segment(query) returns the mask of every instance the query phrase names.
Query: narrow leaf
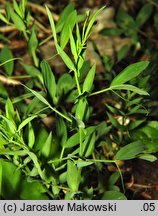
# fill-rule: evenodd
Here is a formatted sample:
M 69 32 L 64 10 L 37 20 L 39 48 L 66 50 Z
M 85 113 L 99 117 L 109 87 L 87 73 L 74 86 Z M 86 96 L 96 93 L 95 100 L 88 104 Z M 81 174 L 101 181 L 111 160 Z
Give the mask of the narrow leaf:
M 146 95 L 147 96 L 150 94 L 145 91 L 137 87 L 131 85 L 125 84 L 121 84 L 123 85 L 118 85 L 114 86 L 116 85 L 110 86 L 111 91 L 112 90 L 127 90 L 132 91 L 136 93 L 142 95 Z
M 56 43 L 56 47 L 59 54 L 68 68 L 73 71 L 75 71 L 76 70 L 74 65 L 72 61 L 69 57 L 65 52 L 65 51 L 61 49 L 61 47 L 57 44 Z
M 53 17 L 48 7 L 46 5 L 46 9 L 50 23 L 53 35 L 55 44 L 57 44 L 57 37 L 55 25 Z
M 147 61 L 142 61 L 140 62 L 139 62 L 132 64 L 128 66 L 119 74 L 114 78 L 111 84 L 111 86 L 114 86 L 123 84 L 128 81 L 129 81 L 134 78 L 138 76 L 142 71 L 146 69 L 149 64 L 149 62 Z
M 83 84 L 83 93 L 86 92 L 90 93 L 90 91 L 91 91 L 94 79 L 96 68 L 96 63 L 95 63 L 90 70 L 87 75 Z
M 135 141 L 135 142 L 128 144 L 120 149 L 117 153 L 115 157 L 115 159 L 120 160 L 127 160 L 132 159 L 136 157 L 137 157 L 137 155 L 141 153 L 145 150 L 145 146 L 143 142 L 139 141 Z
M 36 115 L 32 115 L 34 116 L 31 116 L 27 118 L 23 121 L 22 122 L 19 126 L 18 128 L 18 132 L 19 131 L 24 127 L 35 118 L 38 116 Z
M 48 92 L 48 94 L 51 98 L 52 99 L 54 104 L 56 104 L 57 100 L 56 95 L 57 89 L 55 79 L 55 77 L 48 63 L 44 60 L 43 60 L 40 65 L 42 72 L 44 83 L 46 88 Z

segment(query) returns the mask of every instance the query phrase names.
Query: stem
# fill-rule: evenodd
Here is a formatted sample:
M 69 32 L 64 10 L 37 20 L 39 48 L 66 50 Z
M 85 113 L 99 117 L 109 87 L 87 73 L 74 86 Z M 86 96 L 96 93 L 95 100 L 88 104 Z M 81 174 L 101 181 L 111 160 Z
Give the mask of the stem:
M 78 90 L 78 94 L 81 95 L 81 89 L 79 83 L 77 71 L 75 69 L 74 73 L 77 87 Z
M 59 111 L 55 109 L 55 108 L 50 105 L 49 104 L 50 109 L 51 109 L 63 118 L 64 118 L 68 121 L 72 123 L 72 120 L 68 117 L 63 114 Z
M 33 60 L 36 67 L 40 66 L 39 65 L 39 59 L 37 57 L 35 50 L 33 50 L 32 53 Z
M 108 88 L 94 92 L 89 95 L 90 97 L 94 95 L 100 94 L 108 91 L 112 89 L 110 87 Z

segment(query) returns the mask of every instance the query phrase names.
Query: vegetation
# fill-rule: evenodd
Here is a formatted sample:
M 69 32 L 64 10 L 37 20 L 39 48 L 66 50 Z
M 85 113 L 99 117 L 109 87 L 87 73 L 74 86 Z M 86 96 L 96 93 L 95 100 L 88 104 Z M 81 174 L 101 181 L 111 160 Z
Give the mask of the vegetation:
M 0 52 L 1 79 L 0 90 L 0 101 L 1 105 L 0 116 L 0 199 L 127 199 L 124 168 L 128 162 L 137 158 L 151 162 L 157 160 L 155 154 L 158 150 L 158 123 L 155 118 L 157 111 L 152 109 L 151 101 L 155 99 L 155 90 L 153 84 L 156 74 L 156 68 L 157 51 L 149 49 L 150 39 L 146 45 L 141 36 L 144 26 L 152 16 L 157 27 L 158 22 L 157 7 L 150 2 L 145 4 L 138 12 L 135 17 L 130 16 L 125 10 L 119 9 L 116 18 L 117 27 L 104 29 L 99 34 L 106 36 L 130 37 L 130 46 L 125 45 L 117 52 L 113 62 L 105 53 L 102 57 L 97 48 L 93 43 L 94 52 L 100 57 L 105 71 L 101 74 L 97 74 L 96 63 L 92 64 L 86 58 L 87 42 L 91 37 L 97 17 L 107 9 L 103 7 L 94 12 L 88 11 L 84 14 L 78 14 L 73 4 L 68 4 L 63 10 L 58 20 L 54 20 L 50 7 L 46 4 L 45 8 L 52 32 L 48 37 L 41 40 L 38 35 L 40 31 L 36 22 L 32 21 L 31 12 L 27 0 L 18 1 L 14 0 L 5 4 L 5 13 L 0 14 L 1 24 L 13 27 L 19 32 L 19 37 L 25 39 L 28 53 L 33 61 L 30 65 L 20 57 L 15 55 L 9 47 L 7 35 L 1 35 L 1 39 L 5 45 Z M 41 46 L 52 39 L 57 53 L 50 58 L 56 61 L 56 56 L 60 56 L 67 69 L 59 75 L 54 71 L 49 64 L 50 59 L 42 59 Z M 140 52 L 153 55 L 152 60 L 135 60 Z M 49 128 L 45 123 L 45 119 L 53 118 L 53 125 Z M 15 69 L 18 63 L 22 71 L 19 75 Z M 131 62 L 125 63 L 125 59 L 130 55 Z M 139 45 L 142 50 L 138 50 Z

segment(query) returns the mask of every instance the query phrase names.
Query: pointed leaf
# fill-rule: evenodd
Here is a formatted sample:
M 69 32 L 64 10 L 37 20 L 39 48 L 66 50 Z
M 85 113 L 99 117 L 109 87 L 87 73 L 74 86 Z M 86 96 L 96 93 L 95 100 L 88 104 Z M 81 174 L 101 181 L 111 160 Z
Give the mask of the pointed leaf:
M 143 62 L 138 62 L 130 65 L 126 67 L 123 71 L 114 78 L 111 84 L 111 87 L 114 86 L 123 84 L 128 81 L 129 81 L 134 78 L 138 76 L 142 71 L 146 69 L 149 64 L 149 62 L 147 61 L 141 61 Z
M 136 93 L 142 95 L 146 95 L 147 96 L 150 94 L 145 91 L 137 87 L 131 85 L 125 84 L 121 84 L 123 85 L 118 85 L 114 86 L 116 85 L 110 86 L 111 91 L 112 90 L 127 90 L 132 91 Z
M 57 100 L 56 95 L 57 89 L 55 79 L 55 77 L 48 63 L 44 60 L 43 60 L 40 65 L 42 72 L 44 83 L 46 88 L 48 92 L 48 94 L 51 98 L 52 99 L 54 104 L 56 104 Z
M 86 92 L 90 93 L 90 91 L 91 91 L 94 79 L 96 68 L 96 63 L 95 63 L 90 70 L 87 75 L 83 84 L 83 93 Z
M 35 118 L 38 116 L 36 115 L 32 116 L 31 116 L 27 118 L 23 121 L 22 122 L 19 126 L 18 128 L 18 132 L 19 131 L 24 127 Z
M 56 47 L 59 54 L 63 60 L 65 64 L 70 70 L 75 71 L 76 69 L 72 61 L 69 57 L 65 52 L 65 51 L 61 49 L 61 47 L 57 44 L 56 43 Z
M 115 159 L 120 160 L 127 160 L 132 159 L 136 157 L 145 150 L 145 146 L 143 142 L 139 141 L 135 141 L 135 142 L 129 144 L 121 148 L 117 153 L 115 157 Z

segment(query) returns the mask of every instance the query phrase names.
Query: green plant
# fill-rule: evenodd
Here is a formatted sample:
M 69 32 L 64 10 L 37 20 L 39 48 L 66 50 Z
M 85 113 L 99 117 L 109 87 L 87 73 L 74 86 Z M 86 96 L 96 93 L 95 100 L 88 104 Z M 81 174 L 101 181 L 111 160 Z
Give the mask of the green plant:
M 51 68 L 46 60 L 39 61 L 36 56 L 38 41 L 34 25 L 29 31 L 29 12 L 25 8 L 27 1 L 22 1 L 18 5 L 17 1 L 13 1 L 13 11 L 9 3 L 6 6 L 6 16 L 0 17 L 5 23 L 10 24 L 10 19 L 23 34 L 28 44 L 29 51 L 34 61 L 34 66 L 21 63 L 22 66 L 32 79 L 24 84 L 20 83 L 24 93 L 11 99 L 6 90 L 1 102 L 5 103 L 5 107 L 0 116 L 0 138 L 1 142 L 0 153 L 1 157 L 0 162 L 0 179 L 1 197 L 5 199 L 115 199 L 125 199 L 123 177 L 119 165 L 120 160 L 127 160 L 139 157 L 148 160 L 153 161 L 157 158 L 150 154 L 157 150 L 151 148 L 140 136 L 134 129 L 144 122 L 140 120 L 126 124 L 126 119 L 127 121 L 134 112 L 145 114 L 142 105 L 136 106 L 137 103 L 142 101 L 144 97 L 149 95 L 146 90 L 142 88 L 141 83 L 136 80 L 149 65 L 148 61 L 137 62 L 128 66 L 124 69 L 110 81 L 110 84 L 102 89 L 95 91 L 96 64 L 86 67 L 86 44 L 92 32 L 92 28 L 97 16 L 104 10 L 104 6 L 91 16 L 89 10 L 85 16 L 80 17 L 72 4 L 68 5 L 62 13 L 57 23 L 55 25 L 51 12 L 47 6 L 46 7 L 51 27 L 57 53 L 62 59 L 67 67 L 67 72 L 63 74 L 57 79 Z M 90 104 L 90 100 L 95 100 L 100 93 L 105 97 L 109 92 L 118 96 L 122 107 L 119 109 L 110 105 L 106 104 L 105 109 L 105 117 L 107 114 L 111 122 L 93 120 L 94 112 L 93 105 Z M 0 52 L 0 61 L 4 63 L 4 70 L 8 78 L 12 75 L 14 66 L 11 51 L 6 47 Z M 55 125 L 50 131 L 42 124 L 42 119 L 49 115 L 53 115 Z M 105 167 L 112 164 L 116 165 L 116 172 L 111 175 L 107 174 L 107 176 L 102 174 Z M 115 185 L 116 183 L 121 176 L 122 188 Z M 120 124 L 115 118 L 115 114 L 122 117 Z M 31 98 L 31 101 L 28 105 L 23 99 Z M 69 47 L 71 52 L 69 55 L 65 50 L 65 47 Z M 147 127 L 158 127 L 149 125 L 140 129 L 145 131 Z M 103 154 L 102 149 L 107 146 L 108 151 Z M 12 189 L 12 193 L 8 193 L 8 184 Z M 9 15 L 8 10 L 11 10 L 11 18 Z M 12 176 L 11 181 L 7 176 Z M 149 135 L 147 131 L 144 136 Z M 144 77 L 144 82 L 148 80 Z M 106 106 L 109 111 L 107 113 Z

